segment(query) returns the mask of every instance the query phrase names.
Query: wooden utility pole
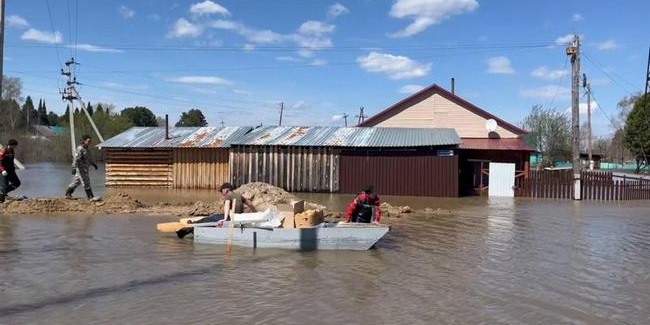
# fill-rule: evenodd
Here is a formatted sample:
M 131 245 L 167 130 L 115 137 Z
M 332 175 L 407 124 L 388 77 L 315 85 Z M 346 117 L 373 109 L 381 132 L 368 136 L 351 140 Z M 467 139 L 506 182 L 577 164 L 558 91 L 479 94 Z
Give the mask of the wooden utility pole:
M 587 144 L 588 158 L 589 170 L 593 170 L 594 165 L 592 158 L 592 138 L 591 115 L 591 89 L 590 85 L 587 81 L 586 75 L 583 73 L 583 87 L 585 88 L 587 95 L 587 123 L 588 135 Z
M 345 127 L 346 127 L 348 126 L 347 121 L 348 116 L 347 113 L 344 113 L 343 116 L 345 123 Z
M 283 108 L 283 102 L 281 102 L 280 105 L 280 111 L 279 124 L 277 125 L 281 126 L 282 124 Z
M 3 71 L 4 51 L 4 37 L 5 15 L 5 2 L 4 0 L 0 0 L 0 98 L 1 100 L 2 92 Z
M 566 48 L 566 54 L 570 57 L 572 66 L 572 155 L 574 183 L 574 200 L 581 200 L 581 173 L 580 150 L 579 114 L 579 110 L 580 64 L 580 44 L 578 35 L 574 35 L 574 38 L 572 44 Z

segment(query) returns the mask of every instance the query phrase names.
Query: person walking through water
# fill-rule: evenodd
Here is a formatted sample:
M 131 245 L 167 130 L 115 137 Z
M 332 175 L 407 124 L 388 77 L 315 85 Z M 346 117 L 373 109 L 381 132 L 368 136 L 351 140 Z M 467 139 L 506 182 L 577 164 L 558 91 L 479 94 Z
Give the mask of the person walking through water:
M 73 178 L 65 193 L 65 198 L 72 199 L 72 195 L 78 186 L 82 185 L 85 191 L 87 198 L 92 201 L 98 201 L 102 199 L 93 195 L 90 182 L 89 173 L 89 167 L 92 166 L 97 170 L 98 168 L 92 156 L 90 151 L 91 137 L 88 135 L 83 135 L 81 144 L 77 148 L 73 159 L 72 170 Z
M 22 184 L 16 173 L 15 162 L 14 163 L 15 153 L 14 149 L 19 143 L 14 139 L 10 139 L 5 147 L 0 149 L 0 203 L 4 202 L 8 193 L 18 188 Z
M 370 185 L 357 195 L 347 208 L 345 214 L 345 218 L 346 222 L 371 223 L 378 224 L 381 216 L 380 203 L 379 198 L 375 192 L 374 187 Z

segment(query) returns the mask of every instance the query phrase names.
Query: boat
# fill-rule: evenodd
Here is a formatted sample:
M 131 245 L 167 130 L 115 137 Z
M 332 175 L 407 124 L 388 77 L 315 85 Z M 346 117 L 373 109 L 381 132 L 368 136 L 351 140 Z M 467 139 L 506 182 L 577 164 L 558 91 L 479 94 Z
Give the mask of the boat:
M 216 223 L 194 224 L 194 243 L 229 245 L 253 248 L 273 248 L 303 250 L 367 250 L 373 247 L 390 229 L 387 225 L 379 225 L 364 223 L 331 223 L 325 222 L 313 227 L 305 228 L 291 228 L 261 227 L 242 224 L 235 226 L 225 222 L 222 227 L 217 227 Z
M 304 250 L 367 250 L 374 246 L 391 228 L 386 225 L 364 223 L 330 222 L 320 222 L 309 226 L 297 227 L 289 221 L 290 227 L 282 227 L 286 216 L 291 222 L 294 216 L 293 212 L 284 215 L 278 211 L 276 207 L 272 207 L 263 212 L 232 214 L 232 221 L 223 221 L 223 216 L 215 218 L 183 218 L 177 222 L 159 223 L 156 228 L 162 232 L 175 232 L 181 238 L 188 234 L 193 234 L 194 243 L 212 244 L 255 248 L 274 248 Z M 208 220 L 222 219 L 214 222 Z

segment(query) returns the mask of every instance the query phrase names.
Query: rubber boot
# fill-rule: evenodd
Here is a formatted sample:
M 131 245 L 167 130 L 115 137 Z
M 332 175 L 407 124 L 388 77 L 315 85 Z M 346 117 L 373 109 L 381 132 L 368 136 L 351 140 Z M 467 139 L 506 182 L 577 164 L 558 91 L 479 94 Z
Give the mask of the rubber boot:
M 73 199 L 73 196 L 72 195 L 75 189 L 71 187 L 68 187 L 66 190 L 65 194 L 65 198 L 68 199 Z
M 5 194 L 1 194 L 0 192 L 0 203 L 3 203 L 5 200 L 6 195 Z
M 95 197 L 92 191 L 92 189 L 89 189 L 85 190 L 87 197 L 90 201 L 99 201 L 102 200 L 98 197 Z

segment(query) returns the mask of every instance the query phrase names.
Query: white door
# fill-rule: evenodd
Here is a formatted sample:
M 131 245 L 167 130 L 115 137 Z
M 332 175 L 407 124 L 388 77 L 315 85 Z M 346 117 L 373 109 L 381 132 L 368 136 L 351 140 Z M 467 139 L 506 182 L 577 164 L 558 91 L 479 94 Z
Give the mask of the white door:
M 490 162 L 489 169 L 489 184 L 488 193 L 489 197 L 514 197 L 515 163 L 496 163 Z

